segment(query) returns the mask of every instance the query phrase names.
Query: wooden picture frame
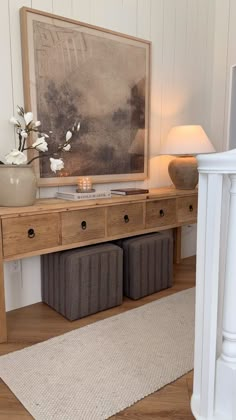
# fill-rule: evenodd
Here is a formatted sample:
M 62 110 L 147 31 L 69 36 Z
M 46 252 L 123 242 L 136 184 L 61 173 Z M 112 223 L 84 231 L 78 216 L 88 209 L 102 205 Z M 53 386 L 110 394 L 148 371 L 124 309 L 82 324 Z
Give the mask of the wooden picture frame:
M 63 153 L 64 169 L 56 174 L 50 171 L 49 159 L 35 159 L 34 164 L 39 186 L 72 185 L 76 183 L 78 176 L 90 176 L 93 183 L 132 181 L 145 179 L 147 175 L 149 125 L 150 69 L 150 42 L 134 37 L 29 8 L 24 7 L 20 10 L 21 24 L 24 94 L 26 111 L 32 111 L 35 119 L 41 121 L 43 131 L 52 133 L 48 142 L 51 152 L 64 141 L 66 132 L 76 121 L 80 121 L 80 130 L 73 138 L 70 152 Z

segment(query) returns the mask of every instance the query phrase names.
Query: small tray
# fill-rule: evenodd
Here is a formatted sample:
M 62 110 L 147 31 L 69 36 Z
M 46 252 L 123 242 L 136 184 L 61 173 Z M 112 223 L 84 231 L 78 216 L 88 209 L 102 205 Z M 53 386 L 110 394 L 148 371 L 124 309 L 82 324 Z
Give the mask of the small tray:
M 78 188 L 77 187 L 76 192 L 81 193 L 90 193 L 95 192 L 95 189 L 94 188 L 85 190 L 82 190 Z

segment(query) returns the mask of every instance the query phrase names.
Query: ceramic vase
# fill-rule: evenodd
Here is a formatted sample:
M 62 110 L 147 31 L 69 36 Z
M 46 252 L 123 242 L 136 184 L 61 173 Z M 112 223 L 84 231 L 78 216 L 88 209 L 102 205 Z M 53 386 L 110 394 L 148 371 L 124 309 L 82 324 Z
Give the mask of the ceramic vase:
M 0 165 L 0 206 L 7 206 L 11 207 L 24 206 L 29 206 L 34 204 L 36 199 L 37 185 L 36 177 L 32 165 Z

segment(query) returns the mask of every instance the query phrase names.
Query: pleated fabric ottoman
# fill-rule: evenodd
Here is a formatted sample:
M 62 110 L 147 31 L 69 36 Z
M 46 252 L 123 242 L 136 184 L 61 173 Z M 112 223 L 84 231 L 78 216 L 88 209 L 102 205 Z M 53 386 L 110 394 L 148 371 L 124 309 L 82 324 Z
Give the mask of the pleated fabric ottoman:
M 49 254 L 41 256 L 42 301 L 50 306 L 68 319 L 72 321 L 86 316 L 121 304 L 123 299 L 123 250 L 114 244 L 107 243 Z
M 122 240 L 124 271 L 124 295 L 133 299 L 138 299 L 172 286 L 173 276 L 173 236 L 170 232 L 166 233 L 158 232 L 159 233 L 150 234 Z

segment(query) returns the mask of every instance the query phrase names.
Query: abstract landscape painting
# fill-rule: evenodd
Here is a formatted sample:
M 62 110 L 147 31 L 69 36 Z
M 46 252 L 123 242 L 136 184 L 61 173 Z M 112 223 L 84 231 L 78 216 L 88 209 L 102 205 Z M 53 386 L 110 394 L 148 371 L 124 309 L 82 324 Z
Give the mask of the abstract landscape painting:
M 27 59 L 23 60 L 28 64 L 28 84 L 25 83 L 25 96 L 33 109 L 45 132 L 50 132 L 50 151 L 56 150 L 64 139 L 66 131 L 72 127 L 75 122 L 80 122 L 80 129 L 73 139 L 71 152 L 62 154 L 65 166 L 57 178 L 52 179 L 53 175 L 50 169 L 48 159 L 40 159 L 38 174 L 42 184 L 54 183 L 55 185 L 75 183 L 75 176 L 92 176 L 95 181 L 107 181 L 144 179 L 147 171 L 149 80 L 149 55 L 150 43 L 145 41 L 115 33 L 43 13 L 36 13 L 31 9 L 23 8 L 22 24 L 26 25 Z

